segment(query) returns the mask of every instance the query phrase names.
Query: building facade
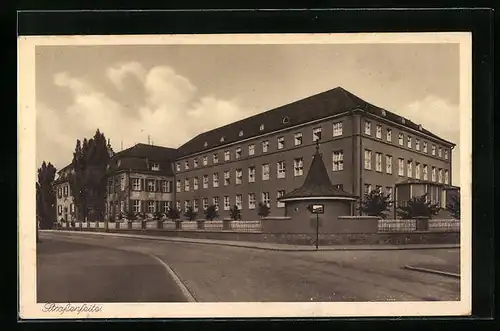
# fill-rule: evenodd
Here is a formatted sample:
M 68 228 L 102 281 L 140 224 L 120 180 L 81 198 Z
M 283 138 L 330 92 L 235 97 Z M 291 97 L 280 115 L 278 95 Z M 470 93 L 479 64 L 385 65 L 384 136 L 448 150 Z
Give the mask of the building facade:
M 201 134 L 180 147 L 174 165 L 174 201 L 177 208 L 183 211 L 190 205 L 201 214 L 209 204 L 217 205 L 221 217 L 228 217 L 230 208 L 234 205 L 239 206 L 243 220 L 256 219 L 259 201 L 268 204 L 272 215 L 281 216 L 285 214 L 284 204 L 277 199 L 302 185 L 313 158 L 315 140 L 320 139 L 320 149 L 328 169 L 328 174 L 332 184 L 345 191 L 361 197 L 375 188 L 393 196 L 396 183 L 412 178 L 445 185 L 451 184 L 451 157 L 454 144 L 435 135 L 410 120 L 370 104 L 341 88 L 336 88 Z
M 58 172 L 58 178 L 54 181 L 54 185 L 56 194 L 56 209 L 57 217 L 56 219 L 58 223 L 65 222 L 71 222 L 73 217 L 75 214 L 75 207 L 71 190 L 69 182 L 69 175 L 74 171 L 71 163 L 60 170 Z
M 176 156 L 177 151 L 175 149 L 143 144 L 139 144 L 116 154 L 111 159 L 107 177 L 108 181 L 106 203 L 106 219 L 114 222 L 122 216 L 126 217 L 128 213 L 152 215 L 157 212 L 166 212 L 173 201 L 172 188 L 174 178 L 172 170 L 172 163 Z

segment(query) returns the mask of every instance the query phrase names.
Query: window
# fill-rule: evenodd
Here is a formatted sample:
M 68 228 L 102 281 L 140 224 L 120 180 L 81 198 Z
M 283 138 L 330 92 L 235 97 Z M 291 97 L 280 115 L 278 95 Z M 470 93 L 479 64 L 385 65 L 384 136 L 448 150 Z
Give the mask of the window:
M 384 193 L 382 191 L 382 186 L 378 185 L 377 184 L 375 188 L 376 192 L 378 192 L 380 194 Z
M 181 192 L 181 182 L 182 181 L 178 180 L 176 182 L 176 192 L 179 192 L 177 193 Z
M 241 147 L 237 147 L 235 150 L 235 157 L 236 159 L 240 159 L 242 156 L 242 149 Z
M 449 156 L 448 154 L 448 150 L 446 148 L 444 151 L 444 158 L 447 160 Z
M 420 151 L 420 139 L 416 138 L 415 141 L 415 149 L 418 151 Z
M 121 191 L 124 191 L 125 189 L 125 176 L 121 176 L 120 179 L 120 187 Z M 64 196 L 68 196 L 68 188 L 66 185 L 64 188 Z
M 230 171 L 224 171 L 224 186 L 226 186 L 230 185 Z
M 262 167 L 262 180 L 269 180 L 270 176 L 270 165 L 268 164 L 263 164 Z
M 403 141 L 404 137 L 402 133 L 399 133 L 398 138 L 398 142 L 400 146 L 403 146 L 404 142 Z
M 155 201 L 148 201 L 148 213 L 155 213 Z
M 207 210 L 208 206 L 208 198 L 202 198 L 202 202 L 203 210 Z
M 208 188 L 208 175 L 203 175 L 203 187 L 204 189 Z
M 269 146 L 269 142 L 270 141 L 266 140 L 262 142 L 262 151 L 263 153 L 268 152 Z
M 303 158 L 298 158 L 294 159 L 294 176 L 302 176 L 303 174 Z
M 423 176 L 423 180 L 428 180 L 428 166 L 424 164 L 423 167 L 423 172 L 422 170 Z
M 194 159 L 193 160 L 193 166 L 194 168 L 198 168 L 198 159 L 196 158 Z
M 58 198 L 62 198 L 62 188 L 59 187 L 58 190 Z
M 441 157 L 442 157 L 442 149 L 443 148 L 439 147 L 438 152 L 438 156 Z
M 58 214 L 61 215 L 62 213 L 62 207 L 60 204 L 58 207 Z
M 214 164 L 218 163 L 218 153 L 214 153 L 212 157 L 213 161 Z
M 386 155 L 386 173 L 388 174 L 392 174 L 392 156 L 390 155 Z
M 172 202 L 168 201 L 163 201 L 162 203 L 162 207 L 163 213 L 168 213 L 168 211 L 170 208 L 170 203 Z
M 333 137 L 342 136 L 343 132 L 343 123 L 341 122 L 335 122 L 337 123 L 333 123 Z
M 195 199 L 193 201 L 193 210 L 194 212 L 198 212 L 199 208 L 198 203 L 198 201 L 199 200 Z
M 279 197 L 280 198 L 285 195 L 285 190 L 278 190 L 277 193 L 277 208 L 283 208 L 285 207 L 285 203 L 280 201 L 279 202 Z
M 71 203 L 70 206 L 70 211 L 71 213 L 75 213 L 75 204 Z
M 213 187 L 215 188 L 219 186 L 219 175 L 218 173 L 214 173 L 213 176 Z
M 300 132 L 294 134 L 294 144 L 295 146 L 299 146 L 302 145 L 303 140 L 302 135 L 302 133 Z
M 189 162 L 187 159 L 185 162 L 185 170 L 188 170 L 190 168 L 189 163 Z
M 180 168 L 180 164 L 178 161 L 176 164 L 176 170 L 178 173 L 181 169 Z
M 404 159 L 400 158 L 398 160 L 398 175 L 400 176 L 404 176 Z
M 316 127 L 318 128 L 313 128 L 313 142 L 314 142 L 319 139 L 321 139 L 321 131 L 322 131 L 321 127 Z
M 376 171 L 378 172 L 382 172 L 382 153 L 376 153 Z
M 438 172 L 438 182 L 441 183 L 443 182 L 443 169 L 439 169 Z
M 156 181 L 152 179 L 149 179 L 148 182 L 148 192 L 155 192 L 156 190 Z
M 224 205 L 223 209 L 227 211 L 230 210 L 231 206 L 230 197 L 228 196 L 224 196 L 223 200 L 224 204 Z
M 213 198 L 213 205 L 214 205 L 216 210 L 218 211 L 219 209 L 219 198 L 220 197 L 216 196 L 214 197 Z
M 259 131 L 263 131 L 265 128 L 264 124 L 261 124 L 259 129 L 261 130 Z
M 284 137 L 278 137 L 277 142 L 277 148 L 279 149 L 283 149 L 285 146 L 285 141 Z
M 364 168 L 367 170 L 371 170 L 371 164 L 372 152 L 369 150 L 365 150 L 364 153 Z
M 198 177 L 193 177 L 193 188 L 194 190 L 198 190 L 199 186 L 199 182 Z
M 409 136 L 407 138 L 407 146 L 408 148 L 412 148 L 412 138 L 413 137 Z
M 423 152 L 426 153 L 427 153 L 427 143 L 425 140 L 423 143 Z
M 410 160 L 408 160 L 407 163 L 407 177 L 411 178 L 413 173 L 412 165 L 413 165 L 412 161 Z
M 188 192 L 190 189 L 190 182 L 189 178 L 186 178 L 184 181 L 184 187 L 186 192 Z
M 185 200 L 184 203 L 184 212 L 187 212 L 190 206 L 190 202 L 189 200 Z
M 432 144 L 432 155 L 435 156 L 436 154 L 436 145 Z
M 285 178 L 286 176 L 286 168 L 285 161 L 281 161 L 277 162 L 277 177 L 280 178 Z
M 449 184 L 449 172 L 450 171 L 446 170 L 444 172 L 444 182 L 445 184 Z
M 162 180 L 161 183 L 162 187 L 161 185 L 161 191 L 164 193 L 168 192 L 168 186 L 167 188 L 168 184 L 166 183 L 169 183 L 165 180 Z
M 255 171 L 256 171 L 254 166 L 252 166 L 248 168 L 248 182 L 255 182 Z
M 342 171 L 343 169 L 343 151 L 341 150 L 339 151 L 334 151 L 332 157 L 332 162 L 333 162 L 332 166 L 332 170 L 335 171 Z
M 369 194 L 371 192 L 372 188 L 371 189 L 371 184 L 364 184 L 364 194 Z
M 236 185 L 242 184 L 242 179 L 243 175 L 242 173 L 242 169 L 236 169 L 235 173 L 236 177 L 235 183 L 238 184 Z
M 227 150 L 224 152 L 224 160 L 226 161 L 230 161 L 230 152 L 231 151 Z
M 431 177 L 432 175 L 431 179 L 434 183 L 436 180 L 436 168 L 434 167 L 432 167 L 432 172 Z
M 208 162 L 208 156 L 203 156 L 202 159 L 203 166 L 207 166 Z
M 376 138 L 381 139 L 382 137 L 382 127 L 381 125 L 377 125 L 376 128 Z
M 133 208 L 132 207 L 133 212 L 137 213 L 141 212 L 141 201 L 139 200 L 132 200 L 132 204 Z
M 416 179 L 420 179 L 420 170 L 421 166 L 419 162 L 416 162 L 415 171 L 415 177 Z
M 392 200 L 393 198 L 393 188 L 391 187 L 386 187 L 386 195 L 388 196 L 389 200 Z
M 365 128 L 364 133 L 367 135 L 371 135 L 371 122 L 367 121 L 365 121 Z
M 250 144 L 249 146 L 248 144 L 248 154 L 250 155 L 254 155 L 255 153 L 255 146 L 254 144 Z
M 387 141 L 392 142 L 392 129 L 387 129 L 386 134 L 386 139 Z
M 256 198 L 255 193 L 249 193 L 248 196 L 248 208 L 251 209 L 255 209 L 256 203 Z
M 263 204 L 264 204 L 268 207 L 270 207 L 270 197 L 269 192 L 262 192 L 262 200 Z
M 181 202 L 180 201 L 176 201 L 176 209 L 179 211 L 181 211 Z
M 236 200 L 235 204 L 240 211 L 242 208 L 242 196 L 241 194 L 237 194 L 236 196 Z

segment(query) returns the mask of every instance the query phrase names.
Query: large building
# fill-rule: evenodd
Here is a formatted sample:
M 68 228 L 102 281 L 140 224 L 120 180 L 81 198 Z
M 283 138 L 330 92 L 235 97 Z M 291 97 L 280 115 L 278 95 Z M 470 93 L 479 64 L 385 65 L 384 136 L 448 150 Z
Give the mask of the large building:
M 315 140 L 320 139 L 320 150 L 326 163 L 331 182 L 339 188 L 355 196 L 361 197 L 373 189 L 379 189 L 393 196 L 396 183 L 412 178 L 445 186 L 451 184 L 451 167 L 453 143 L 441 138 L 408 119 L 368 103 L 347 91 L 339 87 L 201 134 L 179 147 L 172 176 L 167 177 L 175 182 L 173 198 L 178 208 L 184 211 L 190 205 L 197 211 L 213 203 L 217 206 L 222 217 L 227 217 L 230 207 L 237 204 L 244 220 L 257 218 L 258 202 L 268 204 L 272 215 L 285 215 L 284 203 L 277 199 L 302 185 L 313 158 Z M 432 194 L 432 198 L 440 203 L 441 194 Z
M 168 208 L 173 200 L 172 191 L 174 176 L 172 169 L 172 164 L 178 154 L 176 149 L 144 144 L 138 144 L 130 148 L 117 153 L 112 157 L 108 171 L 108 180 L 106 204 L 106 216 L 108 220 L 117 220 L 119 213 L 123 216 L 130 212 L 152 214 L 156 212 L 166 212 Z
M 71 190 L 69 182 L 69 175 L 74 171 L 71 163 L 60 170 L 58 172 L 58 177 L 54 182 L 54 186 L 56 194 L 56 209 L 57 217 L 56 219 L 58 223 L 65 222 L 72 222 L 72 217 L 75 213 L 75 207 Z

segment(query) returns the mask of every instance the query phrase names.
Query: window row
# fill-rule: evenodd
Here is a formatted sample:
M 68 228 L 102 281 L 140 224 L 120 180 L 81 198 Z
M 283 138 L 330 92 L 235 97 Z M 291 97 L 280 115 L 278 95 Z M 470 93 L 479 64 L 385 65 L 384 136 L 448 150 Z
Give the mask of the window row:
M 236 194 L 233 201 L 231 196 L 222 196 L 222 206 L 224 211 L 228 211 L 234 206 L 241 210 L 245 204 L 244 199 L 242 194 Z M 187 211 L 189 207 L 193 207 L 194 212 L 199 212 L 198 199 L 191 200 L 185 200 L 182 207 L 180 200 L 176 202 L 176 208 L 185 212 Z M 257 201 L 257 197 L 256 193 L 249 193 L 247 196 L 247 205 L 249 210 L 252 210 L 256 208 L 258 204 Z M 262 192 L 260 195 L 260 201 L 268 207 L 271 207 L 271 197 L 269 192 Z M 276 193 L 276 208 L 282 208 L 286 205 L 282 202 L 278 201 L 278 199 L 285 195 L 285 190 L 278 190 Z M 219 205 L 220 201 L 218 196 L 214 196 L 211 201 L 211 204 L 215 206 L 216 210 L 221 210 Z M 209 205 L 209 199 L 204 196 L 201 200 L 201 206 L 205 211 Z
M 385 193 L 381 185 L 375 185 L 374 189 L 380 193 L 380 194 L 384 194 L 388 196 L 392 201 L 393 197 L 393 188 L 394 187 L 390 186 L 385 187 Z M 368 194 L 373 191 L 371 190 L 373 189 L 371 184 L 365 183 L 364 186 L 364 194 Z
M 342 122 L 335 122 L 333 125 L 333 137 L 343 136 L 343 126 Z M 302 132 L 296 132 L 294 135 L 293 146 L 299 146 L 303 144 L 303 136 Z M 321 138 L 322 128 L 319 126 L 312 129 L 312 140 L 315 141 Z M 276 141 L 278 150 L 281 150 L 285 148 L 285 136 L 278 136 Z M 261 142 L 261 149 L 262 153 L 268 153 L 270 146 L 270 140 L 265 140 Z M 243 151 L 241 146 L 237 146 L 234 151 L 234 159 L 237 160 L 243 157 Z M 253 143 L 248 145 L 248 156 L 255 155 L 256 149 L 256 145 Z M 212 153 L 212 164 L 219 164 L 219 152 Z M 223 153 L 224 157 L 224 161 L 231 161 L 231 150 L 225 150 Z M 188 171 L 191 167 L 191 163 L 190 160 L 184 160 L 184 169 Z M 192 168 L 199 168 L 199 162 L 197 157 L 192 160 Z M 209 157 L 206 155 L 202 157 L 202 165 L 207 167 Z M 176 171 L 181 172 L 181 163 L 176 161 Z
M 69 195 L 70 188 L 69 190 L 69 184 L 65 184 L 63 187 L 59 187 L 58 189 L 58 193 L 57 194 L 58 198 L 66 197 L 70 196 Z
M 424 153 L 428 153 L 428 145 L 427 141 L 421 141 L 420 138 L 415 137 L 413 146 L 413 137 L 410 135 L 406 135 L 406 147 L 410 149 L 414 147 L 416 151 L 421 151 Z M 437 156 L 446 160 L 449 158 L 449 150 L 441 147 L 437 147 L 434 143 L 431 146 L 431 156 Z M 372 123 L 369 121 L 365 121 L 365 126 L 364 131 L 365 135 L 372 136 Z M 386 127 L 385 134 L 385 138 L 387 142 L 392 142 L 392 129 Z M 382 125 L 378 124 L 376 126 L 375 137 L 382 140 Z M 398 144 L 403 147 L 405 144 L 404 134 L 400 132 L 398 135 Z
M 172 182 L 167 180 L 148 179 L 140 178 L 136 178 L 130 177 L 130 187 L 132 191 L 144 191 L 151 192 L 172 193 Z M 124 191 L 126 188 L 125 180 L 125 176 L 121 176 L 116 182 L 116 190 Z M 113 188 L 112 179 L 109 180 L 108 187 L 108 192 L 111 193 L 113 192 Z
M 58 205 L 57 211 L 58 209 L 58 215 L 62 215 L 63 211 L 63 209 L 65 214 L 68 213 L 68 207 L 63 207 L 62 205 Z M 69 212 L 71 213 L 75 213 L 75 206 L 72 202 L 70 205 Z

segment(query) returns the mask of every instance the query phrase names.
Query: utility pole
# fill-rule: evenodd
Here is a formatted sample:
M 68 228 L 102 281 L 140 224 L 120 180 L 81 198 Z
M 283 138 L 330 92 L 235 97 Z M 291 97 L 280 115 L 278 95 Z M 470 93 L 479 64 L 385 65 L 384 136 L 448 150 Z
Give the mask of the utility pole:
M 319 248 L 319 215 L 317 212 L 316 217 L 316 250 L 320 249 Z

